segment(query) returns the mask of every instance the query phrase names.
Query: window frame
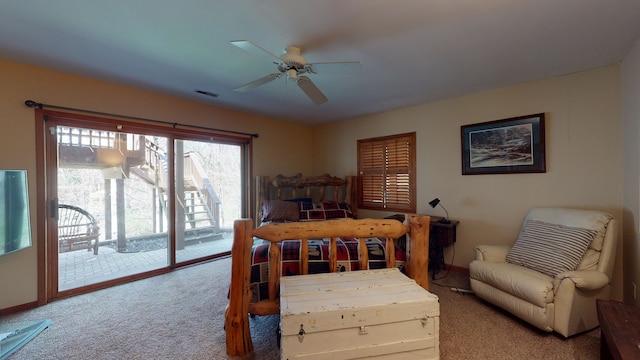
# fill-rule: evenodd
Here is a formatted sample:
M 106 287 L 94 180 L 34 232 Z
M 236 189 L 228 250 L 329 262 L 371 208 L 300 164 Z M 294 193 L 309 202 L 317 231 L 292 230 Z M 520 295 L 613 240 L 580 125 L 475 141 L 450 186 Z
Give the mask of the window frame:
M 358 158 L 358 209 L 392 211 L 410 213 L 416 213 L 416 132 L 407 133 L 357 140 Z M 393 189 L 396 189 L 396 194 L 389 196 Z M 399 197 L 397 190 L 402 190 Z M 372 179 L 375 175 L 380 179 Z M 381 161 L 376 156 L 383 157 Z

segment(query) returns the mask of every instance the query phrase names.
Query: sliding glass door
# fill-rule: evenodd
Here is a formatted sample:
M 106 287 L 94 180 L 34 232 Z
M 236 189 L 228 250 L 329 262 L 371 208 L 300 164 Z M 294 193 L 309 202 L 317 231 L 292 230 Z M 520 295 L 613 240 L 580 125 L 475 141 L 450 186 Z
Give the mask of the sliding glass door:
M 166 167 L 160 159 L 166 158 L 167 137 L 147 136 L 137 133 L 125 133 L 73 126 L 56 126 L 57 154 L 57 215 L 58 278 L 58 290 L 63 291 L 125 276 L 168 267 L 168 222 L 162 219 L 166 216 Z
M 175 157 L 176 229 L 176 262 L 190 261 L 205 256 L 229 252 L 231 247 L 233 220 L 241 217 L 242 189 L 238 185 L 242 183 L 242 147 L 237 144 L 229 144 L 190 140 L 176 140 L 174 148 Z
M 229 254 L 231 248 L 233 220 L 242 217 L 246 196 L 243 192 L 247 165 L 247 141 L 198 133 L 153 127 L 147 129 L 139 124 L 129 126 L 125 123 L 110 124 L 113 120 L 99 122 L 94 118 L 52 117 L 45 122 L 49 135 L 46 148 L 50 152 L 47 163 L 48 234 L 51 298 L 69 295 L 169 271 L 173 268 Z

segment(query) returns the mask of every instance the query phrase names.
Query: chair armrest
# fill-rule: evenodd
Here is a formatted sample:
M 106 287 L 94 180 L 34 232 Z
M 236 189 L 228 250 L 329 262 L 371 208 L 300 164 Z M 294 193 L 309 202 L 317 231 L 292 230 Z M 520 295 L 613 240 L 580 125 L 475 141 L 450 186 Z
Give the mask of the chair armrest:
M 589 290 L 597 290 L 602 288 L 609 283 L 609 279 L 607 275 L 601 272 L 593 270 L 587 271 L 574 271 L 564 272 L 557 275 L 554 282 L 560 283 L 564 279 L 569 279 L 574 282 L 575 286 L 582 289 Z
M 476 257 L 476 260 L 486 261 L 498 263 L 501 262 L 505 262 L 507 254 L 511 247 L 510 245 L 477 245 L 474 249 Z

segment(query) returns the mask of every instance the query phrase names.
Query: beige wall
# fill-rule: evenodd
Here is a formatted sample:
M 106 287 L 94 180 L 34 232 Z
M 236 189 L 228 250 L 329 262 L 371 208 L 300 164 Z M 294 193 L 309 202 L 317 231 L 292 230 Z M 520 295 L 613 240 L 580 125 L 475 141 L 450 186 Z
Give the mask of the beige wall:
M 640 200 L 639 196 L 640 172 L 640 103 L 637 99 L 640 99 L 640 38 L 624 60 L 622 66 L 622 105 L 624 133 L 624 198 L 623 202 L 624 214 L 624 232 L 623 236 L 624 262 L 624 302 L 640 306 L 640 302 L 637 297 L 640 296 L 640 289 L 636 289 L 636 297 L 634 300 L 633 283 L 640 287 L 640 237 L 639 233 L 640 225 Z
M 25 169 L 29 171 L 30 191 L 34 194 L 35 154 L 33 111 L 22 104 L 28 99 L 50 104 L 228 129 L 261 134 L 254 142 L 254 174 L 328 173 L 339 175 L 356 175 L 356 139 L 417 131 L 418 175 L 418 212 L 442 216 L 441 209 L 431 209 L 426 202 L 439 196 L 453 218 L 460 220 L 454 264 L 465 268 L 473 257 L 473 245 L 480 243 L 500 244 L 513 242 L 525 212 L 531 207 L 540 205 L 563 206 L 606 210 L 621 220 L 623 204 L 623 164 L 626 171 L 624 176 L 625 190 L 633 195 L 624 197 L 625 221 L 631 216 L 633 234 L 630 241 L 625 237 L 625 259 L 633 280 L 640 280 L 638 240 L 638 145 L 639 111 L 637 101 L 640 91 L 638 44 L 634 56 L 629 56 L 624 65 L 624 89 L 636 92 L 625 95 L 624 138 L 634 144 L 623 157 L 620 66 L 614 65 L 574 74 L 475 94 L 312 128 L 261 118 L 175 98 L 21 64 L 0 60 L 0 122 L 5 130 L 0 136 L 0 168 Z M 547 174 L 488 175 L 462 176 L 460 166 L 460 125 L 546 112 Z M 36 246 L 0 258 L 0 309 L 36 301 Z M 622 247 L 621 243 L 614 278 L 613 298 L 622 299 Z M 446 262 L 450 264 L 453 253 L 451 247 L 445 251 Z M 360 216 L 382 217 L 383 213 L 361 212 Z M 30 205 L 33 210 L 37 205 L 33 197 Z M 18 280 L 12 274 L 22 274 Z M 286 132 L 287 142 L 281 141 Z
M 244 114 L 189 101 L 62 73 L 0 59 L 0 122 L 3 130 L 0 134 L 0 169 L 28 169 L 29 192 L 35 196 L 35 138 L 34 111 L 23 104 L 26 99 L 47 104 L 175 122 L 260 134 L 254 141 L 253 156 L 253 174 L 275 175 L 279 173 L 293 174 L 300 171 L 310 173 L 312 169 L 308 160 L 311 156 L 311 128 Z M 28 249 L 0 257 L 0 309 L 37 301 L 37 266 L 36 245 Z M 32 213 L 32 223 L 35 223 L 36 198 L 32 196 L 30 202 Z M 34 241 L 43 236 L 33 230 Z M 287 141 L 282 141 L 282 134 L 287 134 Z
M 314 153 L 314 172 L 323 171 L 339 174 L 355 174 L 357 164 L 356 139 L 415 131 L 417 135 L 417 188 L 418 212 L 435 215 L 444 215 L 440 208 L 433 209 L 428 206 L 429 200 L 439 197 L 453 219 L 460 220 L 453 264 L 465 268 L 474 257 L 473 248 L 476 244 L 509 244 L 514 242 L 526 211 L 533 206 L 561 206 L 610 211 L 619 220 L 622 216 L 623 151 L 622 136 L 620 66 L 614 65 L 592 70 L 417 106 L 318 127 L 314 132 L 314 144 L 325 151 Z M 546 114 L 546 130 L 547 172 L 539 174 L 480 175 L 461 176 L 460 126 L 542 112 Z M 620 245 L 614 274 L 613 297 L 622 299 L 622 253 Z M 359 216 L 381 217 L 385 214 L 370 211 L 360 211 Z M 450 264 L 453 254 L 452 247 L 445 250 L 445 261 Z

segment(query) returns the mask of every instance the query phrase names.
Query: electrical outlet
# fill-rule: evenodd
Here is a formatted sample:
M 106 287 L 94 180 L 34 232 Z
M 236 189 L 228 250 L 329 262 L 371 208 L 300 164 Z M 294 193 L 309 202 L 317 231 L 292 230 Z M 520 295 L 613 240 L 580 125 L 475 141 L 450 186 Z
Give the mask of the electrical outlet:
M 633 299 L 636 300 L 637 298 L 637 288 L 635 282 L 632 282 L 633 295 Z

